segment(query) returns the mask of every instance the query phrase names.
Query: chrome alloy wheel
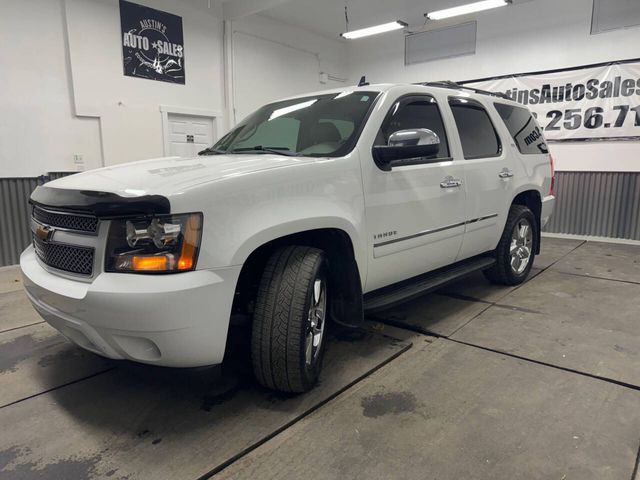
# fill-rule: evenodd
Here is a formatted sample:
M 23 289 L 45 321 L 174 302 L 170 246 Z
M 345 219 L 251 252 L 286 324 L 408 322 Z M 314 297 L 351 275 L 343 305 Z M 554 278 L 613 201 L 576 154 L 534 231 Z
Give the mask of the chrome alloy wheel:
M 524 272 L 531 260 L 533 241 L 532 230 L 530 222 L 526 218 L 521 218 L 513 228 L 510 249 L 510 264 L 513 272 L 519 275 Z
M 308 321 L 307 332 L 305 342 L 305 357 L 306 365 L 311 365 L 317 358 L 321 349 L 325 329 L 326 311 L 326 287 L 325 280 L 317 277 L 314 282 L 310 308 L 308 314 Z

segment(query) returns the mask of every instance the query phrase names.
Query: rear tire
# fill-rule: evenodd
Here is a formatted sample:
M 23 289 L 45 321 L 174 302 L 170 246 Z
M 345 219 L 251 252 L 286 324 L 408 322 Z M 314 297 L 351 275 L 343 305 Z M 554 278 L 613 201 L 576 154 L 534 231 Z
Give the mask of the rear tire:
M 509 212 L 504 231 L 495 251 L 496 259 L 496 264 L 483 272 L 486 278 L 493 283 L 512 286 L 523 283 L 529 274 L 534 262 L 537 245 L 537 224 L 534 214 L 528 207 L 521 205 L 512 205 Z
M 251 344 L 253 369 L 258 382 L 265 387 L 279 391 L 297 393 L 309 391 L 316 384 L 322 364 L 328 305 L 327 300 L 327 262 L 324 252 L 316 248 L 292 245 L 276 250 L 267 262 L 258 290 L 253 318 Z

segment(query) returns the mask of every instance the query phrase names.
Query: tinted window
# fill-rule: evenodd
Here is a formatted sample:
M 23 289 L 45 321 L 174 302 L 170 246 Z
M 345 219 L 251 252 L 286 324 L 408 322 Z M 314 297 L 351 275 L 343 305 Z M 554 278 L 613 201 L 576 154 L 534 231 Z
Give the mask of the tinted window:
M 293 118 L 281 117 L 258 125 L 255 131 L 247 132 L 246 139 L 244 135 L 237 138 L 233 148 L 240 148 L 251 147 L 256 145 L 269 146 L 275 146 L 292 151 L 296 151 L 297 147 L 297 142 L 300 125 L 300 121 Z
M 334 125 L 343 139 L 347 138 L 353 133 L 355 129 L 355 125 L 353 121 L 349 120 L 329 119 L 320 119 L 320 124 L 326 123 L 330 123 Z
M 355 91 L 320 95 L 277 102 L 264 106 L 248 117 L 215 144 L 209 153 L 263 153 L 260 147 L 280 150 L 302 156 L 341 156 L 347 154 L 354 146 L 363 127 L 369 112 L 379 92 Z
M 501 152 L 501 146 L 499 138 L 487 113 L 480 103 L 470 99 L 456 98 L 450 98 L 450 104 L 456 123 L 459 133 L 462 145 L 464 157 L 468 159 L 498 156 Z
M 540 128 L 532 115 L 527 109 L 499 103 L 495 103 L 495 107 L 506 126 L 521 153 L 526 154 L 535 154 L 548 153 L 548 148 Z
M 446 134 L 442 118 L 437 104 L 433 98 L 424 96 L 426 97 L 410 97 L 400 100 L 394 104 L 384 121 L 376 138 L 375 145 L 386 145 L 391 134 L 400 130 L 423 128 L 428 129 L 437 134 L 440 139 L 440 149 L 436 158 L 449 158 L 449 152 Z

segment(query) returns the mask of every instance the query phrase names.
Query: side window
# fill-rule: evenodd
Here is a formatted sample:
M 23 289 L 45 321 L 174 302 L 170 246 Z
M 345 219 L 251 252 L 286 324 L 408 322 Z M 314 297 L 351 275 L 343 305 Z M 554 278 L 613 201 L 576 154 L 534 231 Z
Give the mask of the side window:
M 479 102 L 467 98 L 451 97 L 449 101 L 456 123 L 460 137 L 464 156 L 467 159 L 491 157 L 500 155 L 502 149 L 499 137 L 486 110 Z
M 531 113 L 525 108 L 499 103 L 494 103 L 495 107 L 515 142 L 519 150 L 523 154 L 545 154 L 549 152 L 547 145 L 540 128 Z
M 376 137 L 375 145 L 386 145 L 391 134 L 400 130 L 421 128 L 425 128 L 431 130 L 439 136 L 440 140 L 440 149 L 436 158 L 449 158 L 449 153 L 448 142 L 441 114 L 435 99 L 427 96 L 412 96 L 399 100 L 392 106 L 379 131 Z

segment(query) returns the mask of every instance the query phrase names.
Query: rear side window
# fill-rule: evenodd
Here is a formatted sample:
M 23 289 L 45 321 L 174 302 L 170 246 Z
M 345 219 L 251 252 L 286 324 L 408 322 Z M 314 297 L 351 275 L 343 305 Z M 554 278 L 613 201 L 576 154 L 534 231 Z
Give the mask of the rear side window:
M 499 103 L 494 103 L 495 107 L 515 142 L 519 150 L 523 154 L 547 154 L 549 151 L 541 130 L 531 113 L 525 108 Z
M 437 134 L 440 140 L 440 149 L 436 158 L 449 158 L 449 152 L 447 138 L 441 114 L 438 106 L 434 98 L 425 95 L 423 96 L 409 96 L 400 99 L 392 106 L 379 131 L 376 138 L 375 145 L 387 145 L 388 141 L 390 135 L 400 130 L 424 128 L 432 131 Z
M 448 100 L 456 122 L 462 145 L 464 157 L 467 159 L 472 159 L 499 156 L 501 152 L 501 142 L 488 114 L 485 109 L 479 102 L 466 98 L 453 97 Z

